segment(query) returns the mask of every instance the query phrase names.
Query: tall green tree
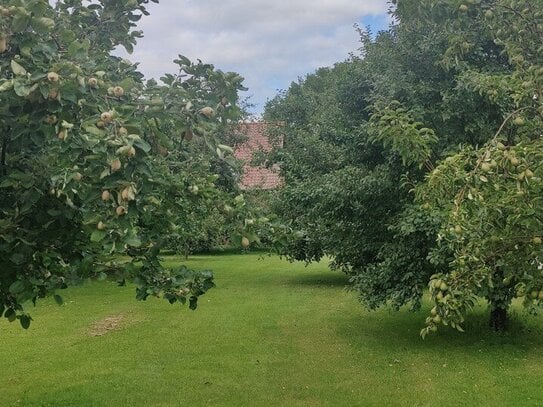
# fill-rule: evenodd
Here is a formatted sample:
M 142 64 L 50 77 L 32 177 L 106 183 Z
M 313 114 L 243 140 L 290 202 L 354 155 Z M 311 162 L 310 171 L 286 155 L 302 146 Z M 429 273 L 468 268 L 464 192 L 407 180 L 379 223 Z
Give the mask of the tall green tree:
M 233 73 L 224 73 L 207 64 L 193 63 L 181 55 L 176 62 L 180 71 L 146 83 L 133 63 L 111 55 L 115 47 L 122 46 L 131 52 L 141 34 L 135 27 L 150 0 L 95 1 L 89 4 L 80 0 L 56 1 L 52 6 L 47 0 L 6 0 L 0 7 L 0 268 L 0 315 L 27 328 L 32 320 L 23 304 L 52 294 L 61 303 L 57 290 L 90 277 L 112 277 L 123 283 L 128 279 L 137 283 L 137 298 L 146 299 L 149 295 L 162 296 L 170 302 L 188 302 L 193 309 L 199 297 L 213 285 L 211 272 L 195 272 L 183 267 L 173 270 L 163 269 L 158 256 L 161 248 L 191 220 L 190 207 L 224 210 L 225 203 L 234 202 L 234 193 L 219 187 L 218 181 L 229 175 L 212 170 L 219 163 L 226 169 L 232 161 L 230 148 L 220 143 L 229 125 L 240 118 L 237 93 L 242 87 L 242 77 Z M 130 261 L 119 261 L 121 255 L 129 256 Z
M 465 149 L 478 149 L 493 138 L 510 113 L 532 109 L 539 102 L 540 88 L 534 76 L 539 69 L 541 6 L 532 1 L 505 2 L 497 0 L 461 2 L 453 1 L 424 0 L 394 2 L 393 21 L 391 28 L 376 35 L 362 34 L 361 55 L 308 76 L 267 105 L 267 119 L 284 122 L 285 148 L 275 154 L 288 181 L 278 202 L 278 208 L 300 232 L 290 240 L 284 251 L 293 257 L 312 261 L 326 254 L 332 256 L 334 265 L 348 273 L 362 302 L 371 309 L 389 302 L 395 309 L 407 304 L 417 310 L 429 282 L 433 290 L 437 280 L 449 287 L 442 277 L 453 273 L 456 246 L 442 244 L 441 234 L 455 195 L 447 195 L 433 184 L 428 193 L 441 200 L 439 205 L 417 198 L 428 174 L 447 157 Z M 433 316 L 425 332 L 436 329 L 437 321 L 452 322 L 459 327 L 461 318 L 449 318 L 445 307 L 438 309 L 439 317 Z M 484 295 L 484 291 L 463 291 L 461 316 L 475 295 Z M 512 145 L 517 136 L 509 133 L 506 144 Z M 531 127 L 532 137 L 537 131 L 531 115 Z

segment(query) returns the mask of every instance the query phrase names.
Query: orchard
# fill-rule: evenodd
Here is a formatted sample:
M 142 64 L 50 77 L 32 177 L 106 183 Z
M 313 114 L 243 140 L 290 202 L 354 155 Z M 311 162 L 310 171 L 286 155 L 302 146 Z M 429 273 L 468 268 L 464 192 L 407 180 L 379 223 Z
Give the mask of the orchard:
M 211 272 L 196 272 L 184 267 L 164 269 L 159 256 L 163 248 L 184 253 L 226 237 L 242 250 L 262 240 L 288 258 L 313 262 L 330 255 L 333 267 L 346 273 L 361 302 L 371 310 L 386 305 L 419 309 L 427 292 L 434 303 L 422 332 L 423 337 L 445 323 L 460 330 L 469 310 L 482 298 L 490 304 L 490 324 L 496 331 L 506 328 L 508 309 L 515 298 L 521 298 L 525 308 L 534 313 L 543 305 L 541 167 L 543 56 L 543 11 L 533 0 L 413 1 L 392 2 L 393 25 L 375 35 L 360 29 L 361 55 L 307 76 L 267 103 L 265 119 L 285 125 L 272 127 L 288 142 L 267 157 L 281 168 L 285 182 L 273 207 L 283 223 L 253 207 L 237 189 L 239 170 L 231 149 L 235 125 L 243 116 L 238 94 L 243 88 L 241 75 L 223 72 L 204 62 L 193 63 L 181 54 L 175 61 L 179 71 L 146 81 L 135 64 L 113 54 L 121 46 L 131 53 L 141 35 L 136 23 L 147 14 L 149 0 L 83 1 L 8 0 L 0 7 L 0 315 L 27 328 L 32 318 L 24 305 L 50 295 L 62 303 L 58 290 L 91 278 L 136 282 L 138 299 L 157 296 L 195 308 L 198 298 L 214 285 Z

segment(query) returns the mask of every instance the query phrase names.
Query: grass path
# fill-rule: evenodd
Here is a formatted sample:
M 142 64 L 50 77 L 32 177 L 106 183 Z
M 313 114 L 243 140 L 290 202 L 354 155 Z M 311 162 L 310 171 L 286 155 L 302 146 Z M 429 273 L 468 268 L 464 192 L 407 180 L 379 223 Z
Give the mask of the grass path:
M 59 307 L 51 300 L 43 301 L 31 312 L 35 320 L 28 332 L 0 320 L 0 406 L 364 406 L 543 406 L 543 320 L 531 317 L 525 325 L 517 325 L 506 335 L 489 334 L 486 329 L 486 316 L 481 309 L 469 322 L 466 335 L 445 329 L 422 342 L 418 334 L 424 319 L 424 313 L 368 312 L 362 309 L 352 294 L 344 290 L 345 276 L 328 271 L 325 263 L 310 267 L 252 254 L 198 257 L 189 260 L 189 265 L 196 268 L 209 267 L 215 271 L 217 287 L 204 296 L 196 312 L 170 305 L 162 300 L 135 301 L 133 287 L 119 288 L 108 282 L 92 283 L 64 291 L 65 305 Z

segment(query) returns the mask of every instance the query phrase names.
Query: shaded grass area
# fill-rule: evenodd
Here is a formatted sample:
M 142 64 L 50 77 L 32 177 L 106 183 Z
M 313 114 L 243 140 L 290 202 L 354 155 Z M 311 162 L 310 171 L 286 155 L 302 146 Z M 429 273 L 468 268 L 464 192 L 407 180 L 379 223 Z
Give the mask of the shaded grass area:
M 35 320 L 27 332 L 15 325 L 0 321 L 0 355 L 3 376 L 0 382 L 0 406 L 315 406 L 406 406 L 543 405 L 542 373 L 543 327 L 541 318 L 529 318 L 526 323 L 514 322 L 510 333 L 497 335 L 488 331 L 486 309 L 481 306 L 468 321 L 465 334 L 446 329 L 422 341 L 418 335 L 429 305 L 420 313 L 363 310 L 352 294 L 345 290 L 346 276 L 329 271 L 324 263 L 305 268 L 303 264 L 291 264 L 274 257 L 250 254 L 242 255 L 198 256 L 188 261 L 189 267 L 214 269 L 217 287 L 204 296 L 195 312 L 156 299 L 140 302 L 134 301 L 134 287 L 119 288 L 109 282 L 95 282 L 64 291 L 65 305 L 59 307 L 51 300 L 41 302 L 31 313 Z M 178 258 L 167 258 L 168 265 L 178 265 Z

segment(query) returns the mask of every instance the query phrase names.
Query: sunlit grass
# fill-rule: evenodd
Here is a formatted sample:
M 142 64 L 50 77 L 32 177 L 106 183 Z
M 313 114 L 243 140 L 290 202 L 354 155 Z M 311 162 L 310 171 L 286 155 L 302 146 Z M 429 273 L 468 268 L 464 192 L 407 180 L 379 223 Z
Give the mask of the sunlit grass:
M 346 278 L 341 274 L 330 272 L 324 263 L 305 268 L 303 264 L 291 264 L 279 259 L 252 255 L 195 256 L 188 262 L 191 267 L 214 269 L 217 287 L 203 297 L 196 312 L 155 299 L 137 303 L 133 287 L 119 288 L 109 282 L 91 283 L 64 291 L 65 305 L 59 307 L 51 300 L 41 302 L 32 312 L 35 321 L 27 332 L 17 326 L 0 320 L 0 357 L 3 375 L 0 385 L 0 406 L 216 406 L 385 406 L 394 405 L 417 406 L 541 405 L 543 398 L 542 386 L 543 326 L 541 318 L 530 318 L 526 324 L 514 322 L 510 333 L 498 335 L 488 332 L 486 310 L 482 306 L 467 323 L 465 334 L 445 329 L 423 341 L 418 336 L 426 314 L 383 310 L 368 313 L 357 303 L 354 294 L 345 290 Z M 168 265 L 177 264 L 178 259 L 168 258 Z

